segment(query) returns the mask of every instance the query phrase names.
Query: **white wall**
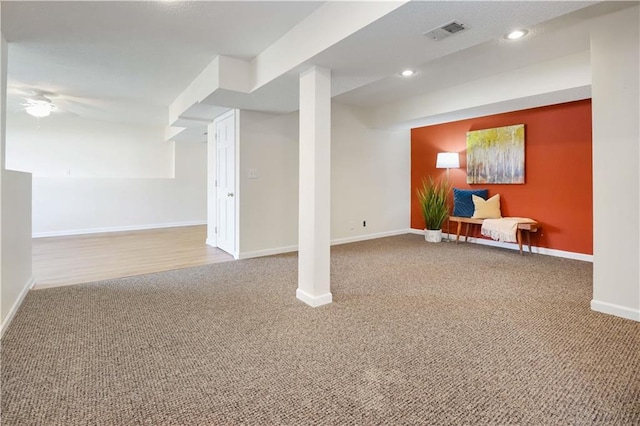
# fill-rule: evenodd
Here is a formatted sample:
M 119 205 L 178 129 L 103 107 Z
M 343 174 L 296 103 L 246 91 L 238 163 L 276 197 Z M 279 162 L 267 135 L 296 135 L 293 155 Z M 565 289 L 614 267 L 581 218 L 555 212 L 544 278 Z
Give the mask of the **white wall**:
M 0 337 L 2 336 L 33 282 L 31 263 L 31 176 L 25 173 L 5 171 L 6 123 L 6 99 L 8 47 L 0 27 Z M 0 4 L 0 23 L 1 19 L 1 2 Z
M 23 112 L 14 112 L 7 117 L 7 169 L 30 172 L 36 177 L 66 177 L 168 178 L 173 177 L 173 143 L 164 142 L 164 128 L 160 126 L 145 126 L 93 120 L 54 113 L 49 117 L 37 119 Z
M 0 315 L 1 319 L 0 330 L 0 335 L 4 332 L 26 293 L 33 284 L 32 267 L 31 222 L 31 175 L 27 173 L 2 170 L 2 216 L 1 220 L 2 234 L 1 243 L 2 249 L 2 260 L 0 296 Z
M 239 190 L 240 235 L 239 248 L 240 257 L 259 256 L 264 251 L 284 251 L 296 249 L 298 240 L 298 156 L 299 150 L 298 133 L 298 113 L 282 115 L 249 111 L 240 111 L 239 120 L 239 153 L 240 165 L 238 186 Z M 258 175 L 258 179 L 248 179 L 249 169 L 255 169 Z
M 360 118 L 362 114 L 358 108 L 332 103 L 332 135 L 331 158 L 332 168 L 331 205 L 331 236 L 334 241 L 356 240 L 365 235 L 376 235 L 406 231 L 410 226 L 410 171 L 411 169 L 410 130 L 389 131 L 372 129 L 366 126 Z M 362 225 L 366 220 L 366 228 Z
M 410 208 L 410 134 L 408 130 L 394 132 L 369 129 L 360 118 L 362 112 L 353 107 L 332 103 L 331 188 L 331 232 L 332 244 L 403 233 L 409 228 Z M 298 241 L 298 113 L 280 115 L 241 110 L 239 135 L 240 169 L 239 178 L 240 214 L 240 258 L 296 250 Z M 248 169 L 257 169 L 258 179 L 248 179 Z M 366 227 L 361 226 L 364 219 L 368 222 Z
M 33 183 L 33 230 L 34 236 L 66 235 L 134 229 L 139 229 L 198 224 L 206 223 L 206 143 L 181 142 L 175 144 L 175 178 L 113 178 L 35 177 Z
M 597 19 L 591 35 L 592 81 L 594 208 L 594 281 L 592 309 L 640 321 L 640 198 L 640 130 L 639 126 L 640 108 L 639 104 L 640 86 L 640 7 L 635 7 Z M 617 232 L 612 231 L 612 224 L 621 224 L 624 228 L 625 239 Z
M 2 175 L 1 171 L 4 169 L 4 165 L 6 144 L 6 104 L 7 98 L 7 69 L 8 45 L 2 33 L 1 27 L 2 4 L 0 1 L 0 324 L 4 319 L 4 314 L 1 307 L 2 303 L 2 283 L 1 279 L 2 271 L 2 251 L 1 247 L 2 231 L 1 221 L 2 215 Z
M 206 144 L 191 142 L 164 142 L 164 128 L 157 126 L 144 126 L 84 119 L 80 117 L 53 114 L 49 117 L 38 120 L 22 112 L 9 114 L 7 128 L 7 148 L 6 161 L 9 169 L 33 172 L 33 236 L 54 236 L 206 223 Z
M 7 94 L 7 81 L 8 59 L 8 44 L 2 33 L 1 23 L 2 9 L 2 3 L 0 0 L 0 169 L 4 168 L 5 164 L 6 142 L 6 116 Z

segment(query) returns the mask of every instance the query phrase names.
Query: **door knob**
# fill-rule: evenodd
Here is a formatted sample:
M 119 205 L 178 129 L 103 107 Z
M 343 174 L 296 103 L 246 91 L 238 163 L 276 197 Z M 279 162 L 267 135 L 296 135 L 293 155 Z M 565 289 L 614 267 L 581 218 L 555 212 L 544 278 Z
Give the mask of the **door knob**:
M 229 197 L 233 197 L 234 195 L 234 194 L 230 192 L 226 195 Z

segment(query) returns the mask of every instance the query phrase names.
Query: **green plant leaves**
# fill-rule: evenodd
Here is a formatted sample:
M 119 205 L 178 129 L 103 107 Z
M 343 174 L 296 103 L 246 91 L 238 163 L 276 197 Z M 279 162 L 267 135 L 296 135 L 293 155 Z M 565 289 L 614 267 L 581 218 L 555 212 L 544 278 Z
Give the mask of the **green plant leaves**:
M 451 184 L 446 180 L 436 182 L 430 175 L 428 179 L 423 178 L 421 187 L 416 189 L 416 194 L 421 207 L 426 229 L 431 230 L 438 230 L 442 228 L 442 225 L 447 218 L 449 213 L 448 200 L 449 194 L 451 190 Z

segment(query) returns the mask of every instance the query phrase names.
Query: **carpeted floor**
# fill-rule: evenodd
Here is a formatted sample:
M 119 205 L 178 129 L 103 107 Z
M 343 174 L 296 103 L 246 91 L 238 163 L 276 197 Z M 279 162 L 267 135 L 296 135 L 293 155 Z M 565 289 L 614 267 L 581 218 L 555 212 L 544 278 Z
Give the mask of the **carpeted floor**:
M 313 309 L 295 299 L 297 259 L 294 254 L 211 265 L 110 281 L 30 292 L 2 341 L 2 425 L 210 425 L 267 424 L 370 425 L 374 424 L 467 425 L 485 424 L 572 425 L 640 425 L 640 323 L 593 312 L 588 308 L 592 292 L 592 264 L 540 255 L 519 256 L 517 252 L 467 244 L 426 244 L 421 236 L 407 235 L 333 247 L 332 252 L 332 290 L 335 303 Z

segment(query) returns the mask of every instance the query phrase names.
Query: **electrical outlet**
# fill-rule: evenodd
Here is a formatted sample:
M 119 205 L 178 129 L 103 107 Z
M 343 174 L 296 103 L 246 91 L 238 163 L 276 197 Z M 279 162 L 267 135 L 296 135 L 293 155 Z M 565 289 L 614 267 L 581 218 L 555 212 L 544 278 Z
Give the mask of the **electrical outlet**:
M 247 173 L 248 177 L 248 179 L 257 179 L 258 177 L 258 170 L 256 169 L 248 169 Z
M 367 220 L 363 221 L 363 227 L 366 227 L 366 221 Z

